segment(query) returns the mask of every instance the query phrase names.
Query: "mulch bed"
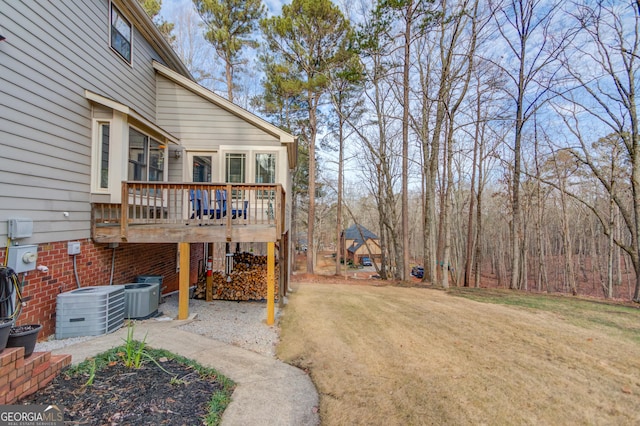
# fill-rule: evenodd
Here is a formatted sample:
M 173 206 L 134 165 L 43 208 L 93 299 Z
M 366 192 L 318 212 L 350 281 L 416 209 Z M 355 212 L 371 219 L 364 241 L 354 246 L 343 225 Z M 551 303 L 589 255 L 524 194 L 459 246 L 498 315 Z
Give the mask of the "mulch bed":
M 113 362 L 101 371 L 96 371 L 93 384 L 86 386 L 90 374 L 85 373 L 70 376 L 68 370 L 62 372 L 47 387 L 24 399 L 19 403 L 30 404 L 56 405 L 65 411 L 64 419 L 66 424 L 83 425 L 190 425 L 206 424 L 203 420 L 208 413 L 208 406 L 214 392 L 222 390 L 223 385 L 212 377 L 202 376 L 198 371 L 175 360 L 162 357 L 157 361 L 169 374 L 152 362 L 147 360 L 139 369 L 125 367 L 122 362 Z

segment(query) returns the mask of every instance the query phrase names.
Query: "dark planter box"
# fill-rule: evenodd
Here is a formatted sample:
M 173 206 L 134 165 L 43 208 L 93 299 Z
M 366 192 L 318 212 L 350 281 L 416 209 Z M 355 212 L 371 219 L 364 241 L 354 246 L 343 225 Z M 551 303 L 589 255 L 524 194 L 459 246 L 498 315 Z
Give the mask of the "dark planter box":
M 11 328 L 13 322 L 9 321 L 4 321 L 6 322 L 0 323 L 0 352 L 6 348 Z
M 24 325 L 11 328 L 7 344 L 7 347 L 25 347 L 25 358 L 33 353 L 38 336 L 39 333 L 43 326 L 39 324 L 33 324 L 31 325 Z

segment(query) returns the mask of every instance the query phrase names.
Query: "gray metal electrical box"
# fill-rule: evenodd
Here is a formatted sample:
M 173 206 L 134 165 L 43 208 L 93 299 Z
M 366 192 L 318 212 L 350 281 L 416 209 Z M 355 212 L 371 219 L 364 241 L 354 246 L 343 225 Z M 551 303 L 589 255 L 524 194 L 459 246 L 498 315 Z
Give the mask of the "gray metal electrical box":
M 33 220 L 29 218 L 8 218 L 8 238 L 13 239 L 27 238 L 32 236 L 33 232 Z
M 71 255 L 75 255 L 80 254 L 81 250 L 81 243 L 78 241 L 71 241 L 69 242 L 68 243 L 68 254 Z
M 20 273 L 35 270 L 37 258 L 37 245 L 24 245 L 20 246 L 8 246 L 7 266 L 12 269 L 17 273 Z

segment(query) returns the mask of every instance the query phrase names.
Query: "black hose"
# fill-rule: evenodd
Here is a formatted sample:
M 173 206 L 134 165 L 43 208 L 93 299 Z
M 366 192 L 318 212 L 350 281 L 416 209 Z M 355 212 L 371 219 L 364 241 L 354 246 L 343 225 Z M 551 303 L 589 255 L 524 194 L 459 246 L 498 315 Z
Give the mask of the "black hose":
M 16 290 L 18 281 L 18 277 L 12 268 L 0 266 L 0 319 L 12 319 L 15 315 L 14 299 L 13 296 Z M 19 302 L 19 295 L 18 300 Z

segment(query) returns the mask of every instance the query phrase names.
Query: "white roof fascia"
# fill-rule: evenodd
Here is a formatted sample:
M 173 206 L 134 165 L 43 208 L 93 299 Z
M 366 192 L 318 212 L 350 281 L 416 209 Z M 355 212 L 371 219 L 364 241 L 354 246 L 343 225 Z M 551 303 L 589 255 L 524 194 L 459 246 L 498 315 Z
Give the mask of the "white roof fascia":
M 116 101 L 95 93 L 85 89 L 85 96 L 88 100 L 114 110 L 118 111 L 131 117 L 166 138 L 170 143 L 180 144 L 180 139 L 176 137 L 147 119 L 129 107 Z

